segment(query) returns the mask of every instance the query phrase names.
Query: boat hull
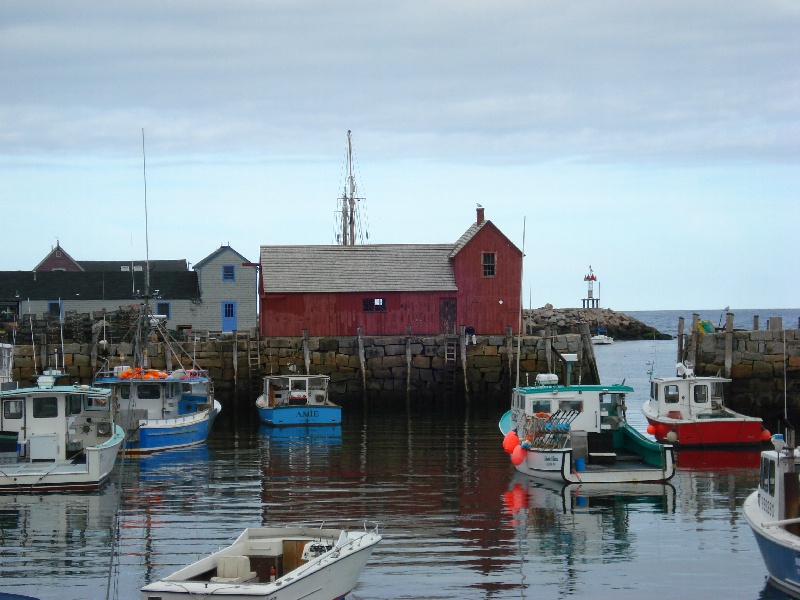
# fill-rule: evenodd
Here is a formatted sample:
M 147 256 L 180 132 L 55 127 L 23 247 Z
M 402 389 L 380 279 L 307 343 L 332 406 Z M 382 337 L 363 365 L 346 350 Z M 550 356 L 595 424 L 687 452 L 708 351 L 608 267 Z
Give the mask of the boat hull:
M 129 441 L 123 450 L 127 456 L 142 456 L 158 452 L 189 447 L 204 443 L 207 438 L 216 417 L 221 409 L 221 404 L 215 399 L 213 407 L 206 411 L 169 419 L 149 419 L 141 424 L 138 429 L 138 441 Z
M 758 508 L 758 492 L 756 491 L 747 498 L 743 507 L 743 512 L 745 519 L 752 529 L 771 581 L 776 586 L 796 597 L 800 597 L 800 538 L 779 527 L 764 527 L 763 522 L 769 520 L 763 512 Z
M 124 432 L 121 427 L 115 425 L 115 433 L 106 443 L 85 449 L 85 462 L 59 461 L 22 462 L 0 465 L 0 492 L 5 493 L 76 491 L 94 490 L 100 488 L 107 480 L 113 469 L 117 454 L 124 441 Z
M 321 425 L 333 425 L 341 423 L 341 407 L 333 405 L 329 406 L 306 406 L 299 406 L 258 407 L 259 417 L 262 423 L 273 426 L 298 426 Z
M 664 468 L 655 468 L 643 465 L 637 467 L 622 463 L 618 466 L 586 464 L 580 472 L 573 467 L 574 462 L 571 450 L 526 450 L 525 459 L 516 468 L 519 472 L 532 477 L 565 483 L 580 484 L 652 483 L 665 483 L 674 475 L 674 465 L 671 448 L 667 448 L 666 464 Z
M 756 445 L 762 442 L 762 433 L 763 429 L 761 420 L 753 419 L 748 417 L 717 419 L 687 420 L 658 419 L 645 414 L 649 424 L 655 427 L 654 437 L 661 443 L 669 443 L 683 447 L 690 446 L 727 446 Z M 674 441 L 668 440 L 667 436 L 671 431 L 677 435 Z
M 220 551 L 161 580 L 143 587 L 141 591 L 144 600 L 155 598 L 162 600 L 182 600 L 220 596 L 230 600 L 251 600 L 259 598 L 273 600 L 337 600 L 344 597 L 354 589 L 363 570 L 376 545 L 382 538 L 376 532 L 369 532 L 360 537 L 348 538 L 344 543 L 339 539 L 334 550 L 305 562 L 272 582 L 261 582 L 257 580 L 250 582 L 222 582 L 211 580 L 198 580 L 199 573 L 219 565 L 223 556 L 250 556 L 255 560 L 254 550 L 246 551 L 247 542 L 242 543 L 238 540 L 234 545 Z M 278 538 L 269 545 L 273 548 L 280 547 L 283 542 Z M 255 566 L 252 576 L 257 575 Z

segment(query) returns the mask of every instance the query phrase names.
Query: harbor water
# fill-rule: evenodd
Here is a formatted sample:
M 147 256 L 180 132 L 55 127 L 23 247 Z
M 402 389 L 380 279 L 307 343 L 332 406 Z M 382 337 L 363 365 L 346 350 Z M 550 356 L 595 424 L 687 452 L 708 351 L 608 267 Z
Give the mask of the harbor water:
M 784 598 L 766 582 L 766 572 L 751 531 L 741 515 L 741 504 L 757 485 L 758 451 L 680 452 L 678 473 L 669 485 L 559 488 L 518 476 L 502 448 L 498 422 L 507 405 L 489 405 L 474 397 L 466 407 L 449 405 L 364 404 L 359 397 L 345 402 L 342 427 L 271 429 L 258 425 L 255 410 L 223 410 L 208 443 L 196 449 L 119 462 L 110 483 L 97 494 L 0 495 L 0 591 L 48 599 L 139 598 L 139 588 L 231 542 L 245 527 L 342 519 L 379 521 L 384 537 L 349 597 L 357 599 L 434 598 L 472 599 L 535 598 L 637 599 L 647 597 Z M 676 341 L 634 341 L 595 348 L 603 382 L 625 381 L 637 390 L 628 400 L 628 419 L 642 431 L 646 425 L 639 409 L 647 394 L 648 370 L 671 375 L 676 356 Z M 115 514 L 119 513 L 118 546 L 115 542 Z

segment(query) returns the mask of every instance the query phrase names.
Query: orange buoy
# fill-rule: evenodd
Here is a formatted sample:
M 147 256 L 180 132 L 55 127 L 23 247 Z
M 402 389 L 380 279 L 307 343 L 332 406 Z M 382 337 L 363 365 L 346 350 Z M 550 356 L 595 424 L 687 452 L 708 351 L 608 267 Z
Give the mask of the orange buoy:
M 514 447 L 519 444 L 519 440 L 518 436 L 516 432 L 512 430 L 507 433 L 504 439 L 503 443 L 503 447 L 506 452 L 510 454 L 513 452 Z
M 520 465 L 524 461 L 527 451 L 518 444 L 513 450 L 511 454 L 511 462 L 516 466 Z
M 653 435 L 656 433 L 656 428 L 654 425 L 650 424 L 647 428 L 646 430 L 648 434 Z
M 770 441 L 771 437 L 769 430 L 765 429 L 763 429 L 761 433 L 761 440 L 765 442 L 766 442 Z

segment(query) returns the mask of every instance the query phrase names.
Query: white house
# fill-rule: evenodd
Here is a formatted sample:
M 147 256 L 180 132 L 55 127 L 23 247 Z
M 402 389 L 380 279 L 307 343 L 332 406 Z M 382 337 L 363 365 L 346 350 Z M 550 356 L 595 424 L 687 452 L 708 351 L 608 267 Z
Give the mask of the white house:
M 224 245 L 192 267 L 197 272 L 201 298 L 192 317 L 193 328 L 226 332 L 237 331 L 247 331 L 257 327 L 257 267 L 228 245 Z

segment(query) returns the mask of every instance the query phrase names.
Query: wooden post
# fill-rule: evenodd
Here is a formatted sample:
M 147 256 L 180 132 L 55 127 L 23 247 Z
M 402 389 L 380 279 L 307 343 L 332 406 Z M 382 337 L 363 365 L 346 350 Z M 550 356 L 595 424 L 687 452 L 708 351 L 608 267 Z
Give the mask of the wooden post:
M 411 376 L 412 360 L 411 341 L 411 337 L 409 334 L 406 338 L 406 365 L 407 369 L 406 378 L 406 392 L 409 396 L 411 389 Z M 410 326 L 407 326 L 407 331 L 411 332 L 410 331 Z
M 759 329 L 759 315 L 754 315 L 753 320 L 753 330 L 756 331 Z
M 238 386 L 238 331 L 233 329 L 232 334 L 233 338 L 232 357 L 234 380 L 234 390 L 236 390 Z M 171 351 L 168 347 L 167 351 L 167 355 L 171 354 Z
M 167 341 L 164 345 L 165 349 L 165 367 L 167 372 L 171 372 L 173 370 L 172 365 L 172 349 L 171 342 Z M 236 373 L 236 371 L 233 372 Z
M 506 329 L 507 344 L 508 364 L 509 368 L 510 380 L 511 382 L 514 374 L 514 367 L 513 362 L 514 358 L 513 345 L 513 332 L 511 326 L 507 326 Z
M 699 315 L 695 312 L 692 317 L 691 344 L 690 342 L 689 354 L 688 358 L 691 363 L 692 368 L 694 368 L 696 364 L 696 358 L 697 340 L 699 333 Z
M 679 317 L 678 326 L 678 333 L 677 338 L 678 342 L 677 347 L 677 363 L 683 363 L 684 330 L 685 322 L 684 317 Z
M 733 327 L 734 317 L 733 313 L 727 313 L 726 317 L 725 334 L 725 345 L 724 368 L 725 377 L 730 377 L 732 365 L 733 334 Z
M 467 385 L 467 356 L 466 349 L 467 343 L 465 330 L 466 328 L 463 324 L 460 328 L 460 347 L 462 370 L 463 375 L 464 391 L 466 396 L 468 396 L 469 392 Z
M 362 333 L 362 326 L 358 326 L 357 329 L 358 345 L 359 359 L 362 378 L 362 390 L 366 393 L 366 378 L 365 357 L 363 340 Z
M 303 352 L 305 371 L 305 375 L 310 375 L 310 356 L 308 335 L 308 331 L 305 329 L 302 330 L 303 340 Z
M 589 324 L 582 320 L 579 324 L 579 330 L 581 337 L 583 351 L 587 358 L 589 371 L 589 375 L 593 380 L 589 383 L 597 384 L 601 383 L 600 377 L 593 348 L 591 341 L 591 334 Z M 579 384 L 582 383 L 579 379 Z

